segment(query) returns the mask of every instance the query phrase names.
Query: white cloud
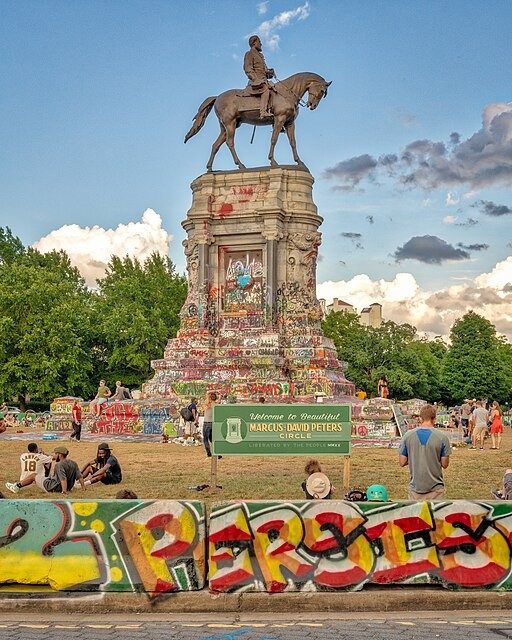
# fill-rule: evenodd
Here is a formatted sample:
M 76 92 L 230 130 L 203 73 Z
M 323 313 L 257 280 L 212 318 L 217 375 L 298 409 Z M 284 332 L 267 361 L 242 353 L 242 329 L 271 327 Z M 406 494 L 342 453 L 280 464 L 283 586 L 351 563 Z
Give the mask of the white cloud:
M 257 10 L 259 15 L 263 15 L 267 13 L 268 9 L 269 0 L 264 0 L 266 1 L 259 2 L 257 5 Z
M 446 206 L 457 206 L 460 202 L 460 198 L 456 196 L 458 195 L 451 193 L 453 192 L 448 192 L 446 197 L 446 201 L 445 202 Z
M 359 309 L 376 301 L 383 305 L 383 314 L 385 318 L 402 323 L 407 322 L 417 327 L 418 331 L 447 337 L 455 320 L 471 310 L 483 315 L 496 325 L 498 332 L 506 335 L 512 341 L 512 255 L 505 260 L 497 263 L 491 271 L 457 284 L 435 291 L 431 291 L 421 288 L 411 273 L 398 273 L 393 280 L 371 280 L 367 274 L 359 274 L 349 280 L 323 282 L 318 285 L 318 297 L 326 299 L 328 303 L 335 297 L 344 300 Z
M 458 217 L 453 215 L 448 215 L 443 218 L 442 222 L 447 225 L 453 225 L 458 219 Z
M 272 18 L 261 23 L 257 29 L 257 32 L 260 36 L 264 45 L 271 51 L 277 50 L 279 46 L 280 36 L 276 32 L 284 27 L 289 26 L 292 22 L 306 19 L 310 14 L 310 5 L 308 0 L 304 4 L 293 9 L 281 12 Z
M 79 269 L 89 286 L 95 286 L 97 279 L 103 276 L 111 256 L 123 257 L 127 255 L 143 261 L 154 252 L 163 255 L 168 255 L 172 236 L 163 229 L 161 216 L 151 209 L 147 209 L 142 216 L 141 221 L 118 225 L 115 229 L 106 229 L 98 226 L 88 227 L 81 227 L 77 224 L 65 225 L 43 237 L 33 247 L 44 253 L 54 250 L 64 250 L 68 254 L 73 265 Z

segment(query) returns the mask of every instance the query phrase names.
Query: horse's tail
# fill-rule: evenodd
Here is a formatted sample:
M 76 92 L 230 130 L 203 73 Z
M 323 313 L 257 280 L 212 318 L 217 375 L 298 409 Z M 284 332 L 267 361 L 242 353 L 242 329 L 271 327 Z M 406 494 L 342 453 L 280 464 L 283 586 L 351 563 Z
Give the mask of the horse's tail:
M 194 123 L 193 125 L 186 135 L 184 141 L 185 143 L 192 137 L 200 131 L 204 124 L 206 119 L 210 112 L 218 96 L 211 96 L 204 100 L 199 109 L 197 113 L 193 119 Z

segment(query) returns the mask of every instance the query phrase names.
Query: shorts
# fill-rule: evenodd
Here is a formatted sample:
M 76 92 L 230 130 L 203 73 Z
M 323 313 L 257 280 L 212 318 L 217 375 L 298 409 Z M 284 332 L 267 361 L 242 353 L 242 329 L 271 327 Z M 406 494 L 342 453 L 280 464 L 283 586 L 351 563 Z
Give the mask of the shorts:
M 56 485 L 53 489 L 49 488 L 52 481 L 51 478 L 45 478 L 43 482 L 43 484 L 42 489 L 46 492 L 61 493 L 62 491 L 60 482 L 57 486 Z
M 429 492 L 425 493 L 418 493 L 414 491 L 410 486 L 408 489 L 408 494 L 409 500 L 417 501 L 438 500 L 443 498 L 445 491 L 445 487 L 444 486 L 433 489 Z
M 105 475 L 101 478 L 101 482 L 106 485 L 109 485 L 118 484 L 121 482 L 121 478 L 116 477 L 112 475 L 108 470 Z
M 473 436 L 477 436 L 476 437 L 483 435 L 487 432 L 487 426 L 480 426 L 476 427 L 476 425 L 473 430 Z
M 469 418 L 461 418 L 461 425 L 463 428 L 467 428 L 469 425 Z
M 186 421 L 185 424 L 184 432 L 186 437 L 195 435 L 197 428 L 196 423 L 193 421 Z

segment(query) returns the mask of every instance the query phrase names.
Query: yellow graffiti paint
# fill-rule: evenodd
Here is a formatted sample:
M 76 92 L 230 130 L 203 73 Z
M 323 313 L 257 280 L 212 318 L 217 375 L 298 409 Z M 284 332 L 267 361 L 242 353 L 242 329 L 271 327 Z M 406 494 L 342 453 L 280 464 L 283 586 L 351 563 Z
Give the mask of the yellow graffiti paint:
M 97 510 L 98 504 L 95 502 L 76 502 L 72 505 L 75 513 L 79 516 L 86 517 L 92 515 Z
M 98 533 L 102 533 L 105 529 L 105 525 L 103 521 L 98 519 L 96 519 L 91 522 L 91 529 Z
M 45 556 L 29 551 L 20 552 L 7 547 L 0 550 L 0 582 L 9 582 L 34 585 L 48 585 L 55 590 L 64 590 L 70 587 L 87 582 L 98 581 L 100 577 L 100 571 L 96 557 L 81 555 Z
M 112 581 L 114 582 L 118 582 L 122 580 L 123 578 L 123 573 L 121 569 L 117 567 L 113 567 L 110 571 L 110 576 Z

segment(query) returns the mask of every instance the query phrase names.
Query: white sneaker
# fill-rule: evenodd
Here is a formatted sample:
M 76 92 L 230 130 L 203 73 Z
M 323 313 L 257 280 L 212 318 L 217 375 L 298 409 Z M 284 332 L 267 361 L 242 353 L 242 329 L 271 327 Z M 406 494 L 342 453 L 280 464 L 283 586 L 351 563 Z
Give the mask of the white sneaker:
M 5 485 L 7 489 L 14 493 L 18 493 L 20 490 L 20 488 L 16 485 L 18 484 L 6 482 Z

